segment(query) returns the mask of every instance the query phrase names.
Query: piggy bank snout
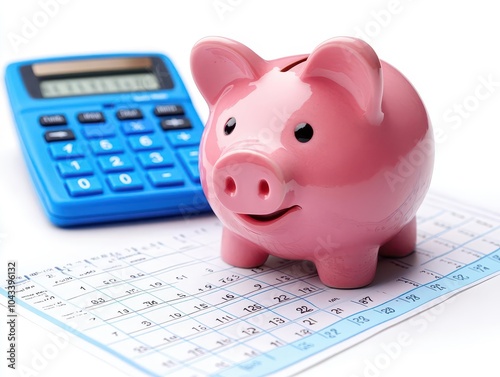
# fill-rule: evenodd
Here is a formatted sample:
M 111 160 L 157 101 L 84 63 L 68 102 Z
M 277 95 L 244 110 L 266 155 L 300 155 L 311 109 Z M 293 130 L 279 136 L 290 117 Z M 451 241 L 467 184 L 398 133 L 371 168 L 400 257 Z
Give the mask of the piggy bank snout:
M 236 151 L 223 156 L 218 160 L 214 167 L 213 179 L 215 195 L 222 205 L 234 213 L 262 215 L 271 213 L 279 209 L 284 200 L 286 192 L 286 187 L 282 172 L 278 165 L 268 157 L 259 152 L 251 151 Z

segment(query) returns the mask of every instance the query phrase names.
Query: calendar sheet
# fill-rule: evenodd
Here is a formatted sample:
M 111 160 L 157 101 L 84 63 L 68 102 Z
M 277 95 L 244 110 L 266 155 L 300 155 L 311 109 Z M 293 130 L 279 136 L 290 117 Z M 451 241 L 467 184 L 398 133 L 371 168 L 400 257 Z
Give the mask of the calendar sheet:
M 17 278 L 15 283 L 17 303 L 42 318 L 73 333 L 87 342 L 149 376 L 243 376 L 288 375 L 331 356 L 377 332 L 500 272 L 500 216 L 465 207 L 436 196 L 429 195 L 418 214 L 418 243 L 415 254 L 399 259 L 380 259 L 375 282 L 363 289 L 343 290 L 328 288 L 321 284 L 311 262 L 291 261 L 271 257 L 265 265 L 251 269 L 234 268 L 222 262 L 219 256 L 220 225 L 216 218 L 208 218 L 202 226 L 165 237 L 139 248 L 130 248 L 117 252 L 92 254 L 83 259 L 40 268 Z M 2 294 L 7 295 L 6 289 L 0 288 Z

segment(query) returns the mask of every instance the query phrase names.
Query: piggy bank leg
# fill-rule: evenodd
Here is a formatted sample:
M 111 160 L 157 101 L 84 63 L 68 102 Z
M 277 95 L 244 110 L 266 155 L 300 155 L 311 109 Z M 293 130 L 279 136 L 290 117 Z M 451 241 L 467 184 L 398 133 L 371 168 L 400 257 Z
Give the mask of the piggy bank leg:
M 365 286 L 371 283 L 374 279 L 377 265 L 378 246 L 370 247 L 365 246 L 363 247 L 351 247 L 335 251 L 332 255 L 324 255 L 318 256 L 314 262 L 320 279 L 322 283 L 330 287 L 337 288 L 357 288 Z
M 269 254 L 257 245 L 245 239 L 224 227 L 222 235 L 221 248 L 221 256 L 224 261 L 229 264 L 238 267 L 248 268 L 260 266 L 267 260 Z
M 381 246 L 380 251 L 380 256 L 393 257 L 402 257 L 406 256 L 410 254 L 414 251 L 416 243 L 416 218 L 414 217 L 401 231 L 385 244 Z

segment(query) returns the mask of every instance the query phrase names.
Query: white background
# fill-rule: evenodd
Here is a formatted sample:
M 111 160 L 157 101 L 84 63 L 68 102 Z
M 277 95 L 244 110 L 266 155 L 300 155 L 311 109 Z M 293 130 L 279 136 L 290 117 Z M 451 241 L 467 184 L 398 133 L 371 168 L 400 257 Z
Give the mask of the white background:
M 500 212 L 499 144 L 500 140 L 500 27 L 498 8 L 493 1 L 482 0 L 468 1 L 393 0 L 357 1 L 284 0 L 274 1 L 256 0 L 136 1 L 58 0 L 2 1 L 0 8 L 0 66 L 16 60 L 57 55 L 127 51 L 156 51 L 166 53 L 174 60 L 204 121 L 207 115 L 207 108 L 192 80 L 189 67 L 190 49 L 197 40 L 207 35 L 221 35 L 243 42 L 267 59 L 309 52 L 322 41 L 337 35 L 360 36 L 372 45 L 381 58 L 395 66 L 407 76 L 422 96 L 434 125 L 437 153 L 432 189 L 460 201 Z M 309 370 L 304 376 L 332 375 L 347 376 L 493 375 L 498 373 L 498 350 L 500 346 L 500 278 L 498 277 L 465 292 L 423 315 L 393 327 Z M 6 266 L 6 260 L 15 258 L 26 273 L 33 266 L 45 266 L 53 260 L 68 260 L 86 250 L 97 252 L 141 243 L 182 227 L 183 223 L 161 220 L 69 230 L 54 228 L 44 217 L 28 176 L 15 132 L 3 84 L 0 90 L 0 266 Z M 19 375 L 50 376 L 122 375 L 117 369 L 82 350 L 72 342 L 59 347 L 56 355 L 44 364 L 33 364 L 37 356 L 52 341 L 47 331 L 21 317 L 18 328 L 21 338 L 18 348 L 18 361 L 33 372 Z M 0 342 L 0 371 L 5 371 L 5 327 L 2 318 Z

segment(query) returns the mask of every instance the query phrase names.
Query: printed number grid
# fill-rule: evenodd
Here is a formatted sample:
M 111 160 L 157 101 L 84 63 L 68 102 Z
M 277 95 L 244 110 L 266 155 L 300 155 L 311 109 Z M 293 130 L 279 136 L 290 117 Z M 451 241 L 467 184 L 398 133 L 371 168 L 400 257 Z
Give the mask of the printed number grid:
M 403 259 L 380 259 L 374 283 L 362 289 L 340 290 L 325 287 L 319 280 L 313 265 L 305 261 L 289 261 L 271 257 L 264 266 L 252 269 L 241 269 L 228 266 L 219 259 L 220 224 L 212 219 L 205 228 L 194 229 L 139 248 L 130 248 L 119 252 L 105 253 L 75 262 L 45 269 L 19 277 L 16 283 L 19 303 L 39 315 L 77 335 L 151 376 L 260 376 L 281 371 L 323 351 L 325 357 L 335 354 L 335 346 L 370 329 L 398 319 L 404 314 L 500 272 L 500 218 L 472 211 L 434 196 L 428 196 L 418 215 L 418 244 L 416 252 Z

